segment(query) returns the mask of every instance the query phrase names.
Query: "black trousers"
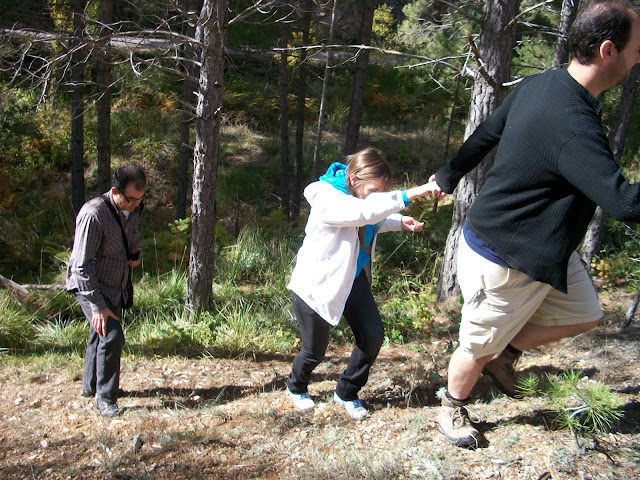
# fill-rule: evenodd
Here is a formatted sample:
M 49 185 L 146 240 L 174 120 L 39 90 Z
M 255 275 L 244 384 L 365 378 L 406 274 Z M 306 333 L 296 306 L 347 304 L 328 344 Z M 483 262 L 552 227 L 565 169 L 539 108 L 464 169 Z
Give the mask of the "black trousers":
M 91 325 L 92 310 L 89 301 L 81 295 L 75 296 L 85 316 L 89 320 L 90 334 L 85 354 L 83 376 L 83 389 L 89 391 L 95 391 L 98 397 L 103 398 L 116 403 L 120 379 L 120 361 L 125 339 L 120 320 L 109 317 L 106 327 L 106 335 L 100 336 Z M 116 316 L 121 317 L 121 310 L 120 305 L 111 305 L 107 300 L 107 305 Z
M 354 400 L 358 398 L 358 392 L 367 382 L 370 369 L 376 358 L 384 340 L 384 330 L 381 318 L 373 297 L 366 274 L 362 272 L 355 280 L 345 306 L 343 314 L 352 330 L 356 342 L 351 354 L 347 367 L 341 375 L 336 388 L 336 392 L 342 400 Z M 292 293 L 292 303 L 299 325 L 302 344 L 301 350 L 294 360 L 291 372 L 287 379 L 288 389 L 294 393 L 306 393 L 312 371 L 324 358 L 329 340 L 329 333 L 331 326 L 294 293 Z

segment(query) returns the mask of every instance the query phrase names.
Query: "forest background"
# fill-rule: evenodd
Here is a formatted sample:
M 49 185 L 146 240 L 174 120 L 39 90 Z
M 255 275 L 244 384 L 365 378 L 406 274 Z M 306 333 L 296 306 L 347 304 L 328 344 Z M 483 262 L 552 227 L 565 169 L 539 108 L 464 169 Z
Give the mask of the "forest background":
M 7 0 L 0 0 L 0 63 L 0 271 L 5 289 L 0 291 L 0 357 L 5 366 L 42 365 L 42 359 L 79 369 L 87 337 L 87 325 L 74 299 L 61 288 L 73 238 L 74 215 L 85 200 L 107 190 L 111 169 L 125 163 L 138 163 L 149 175 L 141 235 L 144 262 L 134 271 L 135 305 L 124 317 L 128 358 L 245 358 L 296 354 L 299 341 L 286 284 L 302 239 L 307 210 L 300 192 L 331 163 L 364 146 L 380 147 L 391 163 L 398 189 L 424 181 L 446 161 L 467 136 L 469 125 L 490 113 L 519 78 L 555 67 L 563 29 L 568 1 L 362 1 L 317 2 L 112 0 L 29 0 L 17 8 Z M 373 288 L 383 317 L 387 344 L 424 354 L 433 337 L 447 335 L 445 354 L 454 346 L 459 302 L 454 281 L 448 290 L 438 283 L 447 260 L 447 246 L 457 199 L 434 205 L 432 201 L 415 202 L 407 211 L 425 223 L 425 232 L 416 235 L 386 234 L 379 239 Z M 601 292 L 629 292 L 613 305 L 613 324 L 628 324 L 634 314 L 626 311 L 636 290 L 640 249 L 635 228 L 602 216 L 597 225 L 597 243 L 585 255 Z M 640 111 L 630 97 L 621 140 L 614 149 L 629 178 L 637 178 Z M 491 83 L 493 59 L 484 58 L 489 19 L 502 12 L 511 16 L 501 26 L 495 43 L 509 39 L 506 78 Z M 608 131 L 619 132 L 619 113 L 629 90 L 635 95 L 637 74 L 631 83 L 603 94 L 603 123 Z M 483 78 L 492 89 L 485 110 L 473 116 Z M 331 332 L 336 345 L 348 345 L 353 337 L 340 326 Z

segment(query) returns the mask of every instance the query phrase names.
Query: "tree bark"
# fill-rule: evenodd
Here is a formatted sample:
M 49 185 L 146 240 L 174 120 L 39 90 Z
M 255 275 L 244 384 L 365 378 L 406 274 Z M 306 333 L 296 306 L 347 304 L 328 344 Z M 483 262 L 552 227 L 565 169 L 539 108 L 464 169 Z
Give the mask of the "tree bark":
M 633 67 L 629 75 L 625 81 L 619 105 L 612 125 L 609 134 L 609 141 L 615 160 L 620 164 L 623 151 L 626 133 L 631 116 L 640 78 L 640 64 Z M 586 232 L 581 251 L 581 256 L 589 269 L 594 255 L 600 250 L 602 235 L 607 215 L 600 207 L 597 207 L 592 220 Z
M 84 14 L 87 0 L 72 0 L 73 34 L 71 40 L 72 58 L 71 75 L 72 87 L 71 110 L 71 180 L 72 204 L 75 216 L 77 214 L 85 202 L 84 159 L 84 96 L 85 54 L 81 47 L 84 43 L 85 27 Z
M 111 139 L 110 135 L 111 123 L 110 113 L 111 107 L 111 67 L 109 51 L 110 38 L 111 34 L 109 28 L 112 22 L 113 0 L 100 0 L 99 19 L 101 25 L 99 47 L 96 68 L 96 76 L 98 93 L 97 106 L 97 158 L 98 164 L 97 173 L 98 193 L 106 192 L 110 188 L 111 180 Z
M 323 79 L 318 119 L 318 125 L 311 168 L 311 181 L 315 181 L 318 177 L 318 162 L 319 152 L 322 142 L 327 93 L 332 68 L 333 56 L 333 49 L 328 49 L 326 62 Z M 330 25 L 329 36 L 329 44 L 333 46 L 334 38 L 337 0 L 333 1 Z
M 569 50 L 567 34 L 577 14 L 578 6 L 578 0 L 563 0 L 559 30 L 560 34 L 556 43 L 553 62 L 553 68 L 560 68 L 566 65 L 569 60 Z
M 280 189 L 281 205 L 284 215 L 288 219 L 290 214 L 289 203 L 289 126 L 288 103 L 288 67 L 287 63 L 288 57 L 287 53 L 288 27 L 283 21 L 280 26 L 280 45 L 283 50 L 281 52 L 280 75 L 280 136 L 281 158 L 281 182 Z
M 306 94 L 307 70 L 307 65 L 306 61 L 307 53 L 303 49 L 300 53 L 298 65 L 299 69 L 297 101 L 296 119 L 295 160 L 294 166 L 293 185 L 293 195 L 291 209 L 291 218 L 296 219 L 300 214 L 300 208 L 302 193 L 302 176 L 304 149 L 304 137 Z M 302 43 L 304 47 L 310 43 L 310 30 L 311 16 L 313 5 L 313 0 L 305 0 L 302 23 Z
M 219 154 L 219 143 L 223 89 L 224 55 L 224 44 L 227 27 L 227 0 L 204 0 L 200 16 L 200 23 L 197 28 L 202 30 L 203 45 L 196 112 L 196 136 L 194 156 L 191 245 L 188 284 L 188 304 L 194 313 L 211 308 L 214 264 L 215 226 L 215 203 Z
M 507 27 L 510 21 L 517 15 L 520 1 L 500 0 L 487 0 L 484 13 L 477 60 L 478 66 L 476 71 L 468 120 L 465 132 L 465 139 L 469 137 L 477 127 L 483 121 L 497 108 L 508 93 L 506 88 L 501 85 L 509 79 L 512 57 L 516 36 L 516 24 Z M 468 211 L 484 182 L 486 174 L 493 162 L 494 152 L 491 152 L 478 166 L 461 180 L 457 188 L 452 224 L 445 247 L 437 289 L 437 300 L 441 301 L 447 298 L 459 295 L 456 274 L 456 257 L 459 237 Z
M 351 101 L 346 134 L 344 154 L 348 155 L 356 152 L 358 147 L 359 133 L 364 105 L 364 95 L 366 83 L 366 75 L 369 62 L 369 49 L 364 49 L 359 51 L 356 61 L 356 67 L 354 77 L 354 83 Z M 375 0 L 365 0 L 363 14 L 360 31 L 360 40 L 362 45 L 369 46 L 371 44 L 373 20 L 375 9 Z

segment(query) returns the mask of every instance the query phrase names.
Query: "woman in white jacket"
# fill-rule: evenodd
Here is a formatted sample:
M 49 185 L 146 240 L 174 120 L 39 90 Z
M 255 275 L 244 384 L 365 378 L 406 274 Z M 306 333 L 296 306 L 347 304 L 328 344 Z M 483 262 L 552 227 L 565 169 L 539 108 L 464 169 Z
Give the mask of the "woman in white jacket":
M 402 191 L 385 192 L 391 183 L 391 169 L 378 149 L 367 148 L 347 157 L 347 165 L 335 162 L 320 179 L 306 187 L 304 194 L 311 208 L 305 231 L 306 235 L 298 254 L 296 264 L 287 288 L 292 291 L 292 303 L 300 329 L 302 348 L 294 360 L 291 372 L 287 379 L 287 390 L 296 408 L 306 410 L 315 407 L 307 389 L 312 371 L 323 360 L 328 344 L 330 327 L 336 325 L 343 314 L 351 328 L 356 342 L 347 367 L 339 379 L 333 401 L 344 407 L 351 418 L 360 419 L 368 413 L 358 395 L 359 390 L 366 384 L 370 369 L 377 356 L 384 339 L 383 325 L 370 288 L 371 266 L 377 233 L 402 230 L 414 232 L 422 230 L 423 224 L 410 217 L 395 213 L 405 208 L 413 199 L 433 193 L 437 187 L 434 182 Z

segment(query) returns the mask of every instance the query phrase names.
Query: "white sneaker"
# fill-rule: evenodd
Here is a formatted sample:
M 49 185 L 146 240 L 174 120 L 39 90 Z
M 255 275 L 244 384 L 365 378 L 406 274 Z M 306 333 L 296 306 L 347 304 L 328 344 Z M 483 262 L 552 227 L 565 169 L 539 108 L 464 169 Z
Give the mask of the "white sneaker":
M 287 388 L 287 392 L 288 396 L 292 399 L 293 404 L 297 409 L 304 410 L 308 410 L 314 408 L 315 404 L 307 392 L 301 394 L 297 394 L 292 392 Z
M 349 417 L 356 420 L 364 418 L 368 413 L 367 409 L 364 406 L 363 402 L 359 399 L 349 401 L 345 401 L 340 398 L 335 392 L 334 395 L 334 402 L 338 405 L 343 406 L 346 410 Z

